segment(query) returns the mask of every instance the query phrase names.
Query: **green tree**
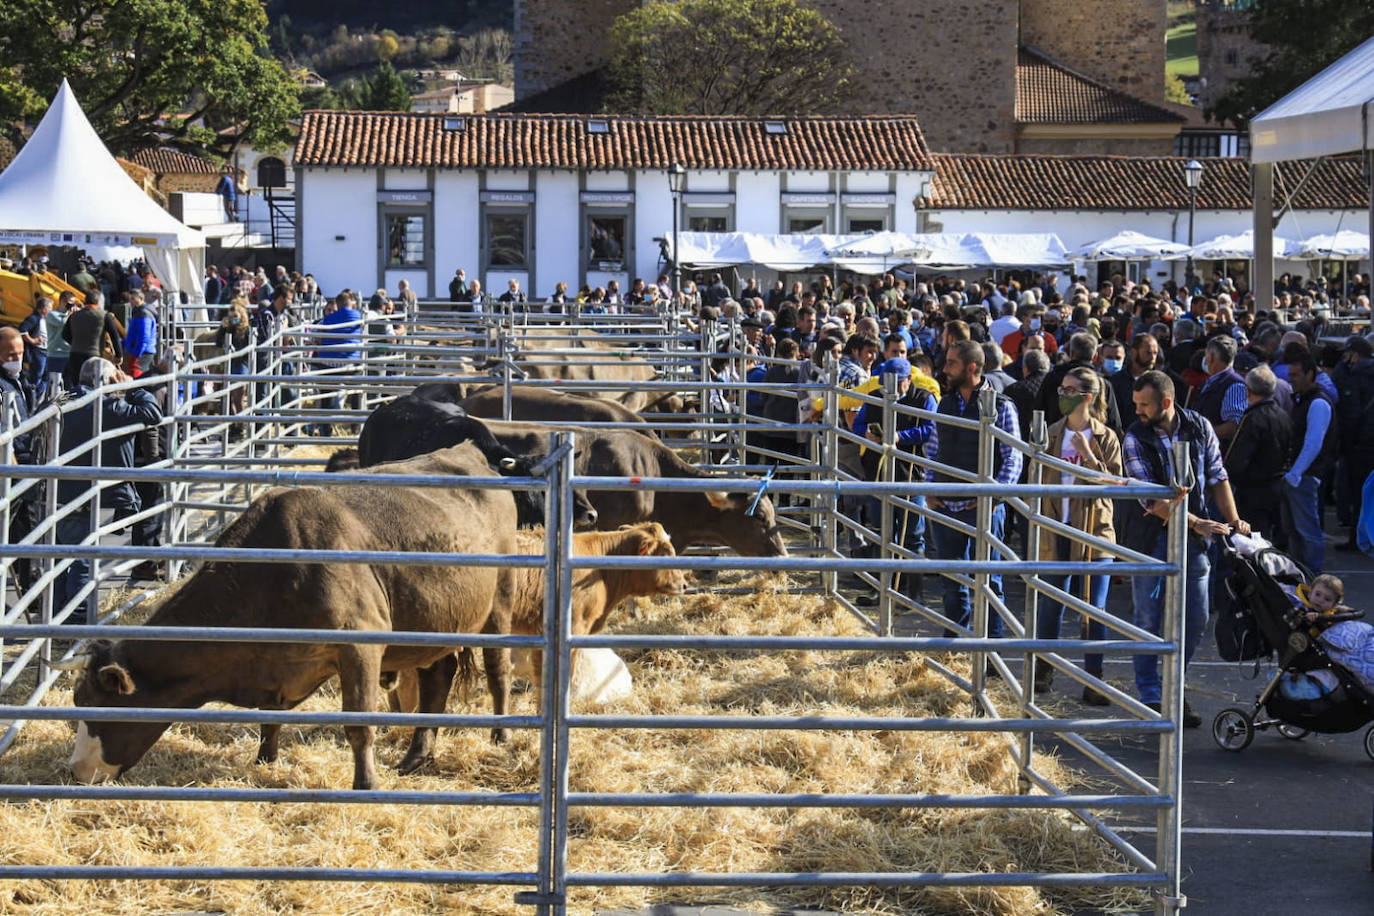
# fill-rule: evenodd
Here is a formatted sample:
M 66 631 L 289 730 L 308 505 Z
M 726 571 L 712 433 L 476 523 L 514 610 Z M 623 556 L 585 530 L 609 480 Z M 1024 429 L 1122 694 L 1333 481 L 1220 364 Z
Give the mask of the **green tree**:
M 410 111 L 412 102 L 410 93 L 405 82 L 388 61 L 381 61 L 370 76 L 364 77 L 357 82 L 346 85 L 340 93 L 342 101 L 350 108 L 359 110 L 382 111 Z
M 238 124 L 243 139 L 265 149 L 288 141 L 288 122 L 300 112 L 295 87 L 283 67 L 267 55 L 267 19 L 260 0 L 0 0 L 0 19 L 13 26 L 0 31 L 0 129 L 17 138 L 23 124 L 40 117 L 65 76 L 98 132 L 113 152 L 123 155 L 163 142 L 190 148 L 214 148 L 216 130 Z
M 1165 73 L 1165 95 L 1166 101 L 1187 105 L 1194 104 L 1188 94 L 1183 80 L 1176 73 Z
M 1251 61 L 1250 73 L 1234 82 L 1208 112 L 1209 116 L 1222 123 L 1229 122 L 1240 126 L 1374 34 L 1374 3 L 1346 0 L 1265 0 L 1254 4 L 1251 19 L 1251 38 L 1267 47 L 1265 54 Z
M 837 111 L 847 97 L 852 68 L 847 61 L 847 50 L 836 27 L 818 13 L 792 0 L 657 0 L 617 18 L 611 30 L 610 49 L 611 106 L 619 112 L 647 114 L 694 114 L 789 115 Z

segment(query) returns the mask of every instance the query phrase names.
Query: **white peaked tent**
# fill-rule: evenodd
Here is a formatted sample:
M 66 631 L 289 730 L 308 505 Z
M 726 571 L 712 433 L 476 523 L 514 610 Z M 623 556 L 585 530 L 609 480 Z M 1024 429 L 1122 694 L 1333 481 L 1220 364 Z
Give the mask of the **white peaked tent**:
M 1251 160 L 1256 163 L 1304 159 L 1349 152 L 1374 147 L 1374 118 L 1368 117 L 1374 105 L 1374 37 L 1366 41 L 1255 117 L 1250 122 Z
M 192 302 L 203 302 L 205 239 L 203 234 L 182 224 L 145 194 L 108 152 L 64 80 L 53 102 L 26 144 L 0 177 L 0 243 L 35 245 L 131 245 L 141 247 L 147 262 L 166 287 L 186 293 Z

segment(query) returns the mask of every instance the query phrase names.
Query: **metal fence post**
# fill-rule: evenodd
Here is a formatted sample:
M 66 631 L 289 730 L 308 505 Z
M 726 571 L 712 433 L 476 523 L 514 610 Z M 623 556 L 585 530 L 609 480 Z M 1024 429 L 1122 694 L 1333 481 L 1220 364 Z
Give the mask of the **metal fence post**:
M 832 350 L 827 356 L 827 364 L 824 375 L 826 387 L 822 395 L 823 405 L 822 411 L 824 428 L 820 437 L 820 452 L 818 464 L 825 479 L 838 487 L 839 474 L 838 459 L 838 427 L 841 421 L 839 407 L 838 366 Z M 822 501 L 820 537 L 823 555 L 830 557 L 839 557 L 839 498 L 834 491 Z M 828 569 L 822 576 L 822 583 L 825 593 L 833 597 L 838 592 L 838 572 Z
M 881 483 L 892 484 L 896 479 L 896 467 L 895 450 L 897 415 L 895 409 L 897 398 L 898 375 L 890 372 L 884 375 L 882 381 L 883 400 L 882 417 L 882 450 L 879 479 Z M 893 558 L 891 546 L 895 530 L 891 492 L 880 495 L 880 558 L 885 561 Z M 891 592 L 894 573 L 885 568 L 880 574 L 879 614 L 880 632 L 886 636 L 892 635 L 892 603 Z
M 502 375 L 502 419 L 508 421 L 512 420 L 512 394 L 513 338 L 502 329 L 498 329 L 497 345 Z
M 538 885 L 533 895 L 516 895 L 516 902 L 533 903 L 539 916 L 561 916 L 565 912 L 567 856 L 568 727 L 567 718 L 572 658 L 568 640 L 572 623 L 572 491 L 570 482 L 574 472 L 575 436 L 571 433 L 552 433 L 549 454 L 559 456 L 547 472 L 544 617 L 546 637 L 542 668 L 542 729 Z
M 105 396 L 102 383 L 92 404 L 92 440 L 93 450 L 90 456 L 90 467 L 103 467 L 103 403 Z M 89 562 L 91 592 L 86 599 L 86 618 L 88 623 L 98 623 L 99 607 L 99 589 L 101 561 L 93 556 Z M 102 498 L 99 479 L 94 479 L 89 482 L 91 499 L 88 505 L 90 524 L 91 544 L 99 546 L 98 532 L 101 524 Z
M 11 493 L 13 485 L 12 479 L 7 476 L 0 478 L 0 535 L 5 543 L 9 543 L 12 498 Z M 15 425 L 14 420 L 17 415 L 17 401 L 15 392 L 6 388 L 0 401 L 0 434 L 8 434 Z M 8 555 L 0 557 L 0 593 L 6 587 L 13 561 Z M 13 439 L 7 440 L 0 454 L 4 464 L 17 464 Z
M 971 620 L 972 637 L 987 638 L 989 631 L 989 601 L 990 577 L 987 571 L 990 557 L 990 547 L 987 537 L 991 527 L 994 498 L 991 491 L 994 480 L 994 459 L 996 444 L 991 431 L 996 419 L 996 393 L 988 387 L 977 391 L 979 405 L 978 478 L 980 488 L 975 500 L 974 558 L 979 564 L 979 572 L 975 573 Z M 972 657 L 972 676 L 975 692 L 975 708 L 981 710 L 981 701 L 986 685 L 986 652 L 973 652 Z
M 171 421 L 168 426 L 167 456 L 172 467 L 181 466 L 181 458 L 184 403 L 182 399 L 182 367 L 173 363 L 169 368 L 171 377 L 168 388 L 168 415 Z M 185 500 L 188 484 L 177 482 L 168 482 L 168 511 L 165 518 L 165 527 L 168 542 L 174 544 L 184 541 L 183 527 L 185 522 L 181 503 Z M 167 575 L 168 581 L 176 581 L 180 576 L 185 561 L 171 558 L 168 562 Z
M 1042 484 L 1044 475 L 1043 457 L 1048 443 L 1048 435 L 1043 411 L 1037 409 L 1032 415 L 1028 439 L 1032 447 L 1027 482 L 1034 487 Z M 1044 498 L 1037 495 L 1027 500 L 1031 515 L 1027 519 L 1024 559 L 1037 563 L 1041 553 L 1042 529 L 1035 517 L 1043 513 Z M 1043 660 L 1037 661 L 1034 653 L 1028 651 L 1023 658 L 1021 692 L 1021 716 L 1030 719 L 1030 708 L 1034 702 L 1034 672 L 1037 664 L 1046 664 Z M 1038 639 L 1038 608 L 1041 598 L 1039 591 L 1027 585 L 1024 612 L 1024 631 L 1027 639 Z M 1023 768 L 1030 768 L 1035 736 L 1029 731 L 1022 736 L 1021 763 Z M 1023 770 L 1018 780 L 1018 790 L 1025 795 L 1031 788 Z
M 55 606 L 56 585 L 54 580 L 44 587 L 41 602 L 40 623 L 47 625 L 52 623 Z M 54 406 L 47 421 L 50 452 L 55 455 L 60 449 L 60 438 L 62 415 L 58 407 Z M 44 487 L 44 518 L 49 520 L 55 517 L 59 507 L 57 480 L 47 480 Z M 52 639 L 43 639 L 39 655 L 45 664 L 52 660 Z M 43 543 L 50 547 L 57 545 L 57 529 L 55 524 L 48 527 L 43 537 Z M 53 555 L 42 559 L 42 574 L 49 574 L 61 561 Z
M 1180 733 L 1184 699 L 1184 669 L 1186 622 L 1186 582 L 1188 558 L 1187 498 L 1175 501 L 1168 526 L 1166 562 L 1177 571 L 1165 580 L 1162 635 L 1176 647 L 1161 660 L 1162 674 L 1161 711 L 1172 719 L 1173 729 L 1160 735 L 1158 790 L 1174 799 L 1171 806 L 1159 810 L 1158 821 L 1156 865 L 1169 875 L 1167 890 L 1156 896 L 1157 916 L 1173 916 L 1187 903 L 1181 892 L 1182 768 L 1183 744 Z M 1171 484 L 1189 490 L 1204 483 L 1195 479 L 1188 443 L 1175 441 Z

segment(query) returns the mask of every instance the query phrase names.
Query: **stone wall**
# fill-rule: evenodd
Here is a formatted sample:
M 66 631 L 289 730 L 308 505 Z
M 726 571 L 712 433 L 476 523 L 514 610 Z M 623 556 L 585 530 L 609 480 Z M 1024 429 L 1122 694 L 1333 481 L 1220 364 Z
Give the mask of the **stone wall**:
M 1143 138 L 1098 136 L 1078 138 L 1022 138 L 1018 143 L 1016 153 L 1027 155 L 1114 155 L 1143 157 L 1174 156 L 1174 140 L 1166 138 Z
M 1197 47 L 1199 63 L 1199 106 L 1209 108 L 1224 94 L 1230 82 L 1251 72 L 1247 62 L 1252 58 L 1265 56 L 1266 46 L 1253 40 L 1250 35 L 1249 13 L 1217 3 L 1199 4 L 1197 11 Z
M 1016 6 L 1001 0 L 888 0 L 804 0 L 840 28 L 855 57 L 854 99 L 846 114 L 916 114 L 930 149 L 940 152 L 1012 152 L 1014 147 L 1014 127 Z
M 515 60 L 515 99 L 524 99 L 609 63 L 605 55 L 611 25 L 617 17 L 639 5 L 635 0 L 515 0 L 514 36 Z
M 1161 103 L 1164 99 L 1166 3 L 1162 0 L 1020 0 L 1020 42 L 1037 48 L 1061 63 L 1111 87 L 1148 102 Z

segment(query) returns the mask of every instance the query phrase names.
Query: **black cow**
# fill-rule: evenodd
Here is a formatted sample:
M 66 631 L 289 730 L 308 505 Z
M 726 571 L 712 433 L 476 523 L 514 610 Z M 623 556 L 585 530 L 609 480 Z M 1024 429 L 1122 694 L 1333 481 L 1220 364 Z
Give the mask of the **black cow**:
M 386 462 L 405 460 L 468 441 L 480 450 L 492 468 L 504 476 L 533 476 L 533 468 L 537 461 L 512 451 L 501 445 L 482 421 L 469 416 L 457 405 L 422 398 L 413 394 L 396 398 L 376 409 L 365 422 L 359 438 L 357 458 L 359 469 L 371 468 Z M 515 492 L 519 524 L 523 527 L 543 525 L 545 519 L 543 493 L 537 490 Z M 597 512 L 582 494 L 574 494 L 574 524 L 579 527 L 593 527 L 597 520 Z

